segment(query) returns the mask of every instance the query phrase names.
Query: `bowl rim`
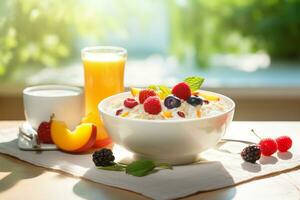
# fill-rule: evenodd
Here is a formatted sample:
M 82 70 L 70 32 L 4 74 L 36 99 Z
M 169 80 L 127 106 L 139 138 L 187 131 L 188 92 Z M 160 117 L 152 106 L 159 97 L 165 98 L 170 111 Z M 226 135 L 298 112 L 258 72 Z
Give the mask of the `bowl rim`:
M 55 84 L 44 84 L 42 85 L 38 85 L 26 87 L 22 92 L 24 96 L 29 96 L 43 98 L 58 98 L 73 97 L 82 96 L 83 94 L 83 90 L 79 87 L 67 85 Z M 52 96 L 46 96 L 38 95 L 31 93 L 32 91 L 39 90 L 54 90 L 52 89 L 63 90 L 69 90 L 77 92 L 75 93 L 70 95 Z
M 103 114 L 108 115 L 114 118 L 123 120 L 128 121 L 135 121 L 149 123 L 181 123 L 195 121 L 202 121 L 210 119 L 217 118 L 221 116 L 226 115 L 231 112 L 234 111 L 235 107 L 235 102 L 230 98 L 222 94 L 217 93 L 205 90 L 201 90 L 199 91 L 209 92 L 222 98 L 227 98 L 232 105 L 232 107 L 226 111 L 215 115 L 198 118 L 184 119 L 163 120 L 160 119 L 156 120 L 143 119 L 131 118 L 126 118 L 114 115 L 104 110 L 103 106 L 105 103 L 106 102 L 116 97 L 117 96 L 125 95 L 130 93 L 130 91 L 119 93 L 108 97 L 102 100 L 98 105 L 98 109 L 102 115 Z

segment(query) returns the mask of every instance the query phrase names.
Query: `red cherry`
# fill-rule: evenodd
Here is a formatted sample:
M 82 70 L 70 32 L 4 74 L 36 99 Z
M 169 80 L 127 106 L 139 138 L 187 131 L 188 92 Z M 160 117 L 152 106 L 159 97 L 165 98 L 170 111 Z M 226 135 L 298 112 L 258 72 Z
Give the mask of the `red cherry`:
M 278 145 L 278 150 L 281 152 L 286 152 L 291 148 L 292 144 L 292 139 L 288 136 L 282 136 L 277 138 L 276 137 L 277 147 Z
M 54 143 L 51 136 L 51 127 L 52 119 L 54 118 L 54 114 L 52 114 L 50 118 L 49 122 L 47 122 L 43 121 L 39 126 L 37 132 L 39 141 L 42 143 L 52 144 Z
M 52 144 L 53 142 L 51 136 L 51 123 L 49 122 L 42 122 L 39 126 L 37 131 L 38 135 L 38 137 L 41 143 L 48 143 Z
M 271 138 L 265 138 L 260 140 L 259 145 L 261 150 L 261 154 L 265 156 L 270 156 L 276 152 L 277 150 L 277 144 L 275 140 Z

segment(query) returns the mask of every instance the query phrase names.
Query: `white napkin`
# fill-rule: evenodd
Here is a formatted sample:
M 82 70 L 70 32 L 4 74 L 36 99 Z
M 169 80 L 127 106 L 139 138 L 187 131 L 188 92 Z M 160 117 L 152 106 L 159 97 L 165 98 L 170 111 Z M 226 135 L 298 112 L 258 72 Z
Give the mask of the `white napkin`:
M 17 139 L 18 127 L 10 129 L 4 129 L 0 130 L 0 152 L 6 154 L 10 155 L 39 166 L 59 170 L 100 183 L 133 191 L 154 199 L 172 199 L 182 197 L 193 194 L 197 192 L 213 190 L 235 185 L 239 183 L 265 175 L 296 167 L 300 165 L 300 146 L 298 141 L 299 136 L 293 135 L 290 133 L 295 143 L 289 153 L 275 154 L 271 157 L 263 157 L 258 164 L 244 163 L 240 157 L 239 153 L 245 145 L 241 143 L 226 143 L 217 150 L 212 149 L 202 153 L 203 161 L 199 163 L 182 166 L 175 166 L 173 170 L 162 170 L 144 177 L 136 177 L 127 175 L 123 172 L 106 171 L 95 168 L 91 158 L 91 154 L 75 155 L 65 153 L 58 151 L 46 151 L 42 152 L 24 151 L 18 149 L 17 144 Z M 227 138 L 239 139 L 256 141 L 257 139 L 250 133 L 250 129 L 255 127 L 250 123 L 249 127 L 243 125 L 245 123 L 233 122 L 226 135 Z M 269 125 L 266 129 L 261 128 L 256 131 L 264 131 L 263 134 L 275 137 L 283 132 L 287 134 L 290 129 L 283 127 L 277 127 L 273 125 Z M 116 156 L 120 160 L 122 155 L 127 155 L 126 151 L 117 146 L 116 149 Z M 273 130 L 284 130 L 281 132 L 277 132 Z M 299 131 L 300 125 L 296 124 Z

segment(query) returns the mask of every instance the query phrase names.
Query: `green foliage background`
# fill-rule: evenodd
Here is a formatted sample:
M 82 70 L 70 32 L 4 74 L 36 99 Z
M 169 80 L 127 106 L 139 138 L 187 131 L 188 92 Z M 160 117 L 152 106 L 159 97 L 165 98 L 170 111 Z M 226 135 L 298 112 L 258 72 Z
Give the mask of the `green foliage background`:
M 207 66 L 210 57 L 215 53 L 241 53 L 256 52 L 259 50 L 263 50 L 270 54 L 273 59 L 279 59 L 300 60 L 300 0 L 248 0 L 194 0 L 184 1 L 185 3 L 180 6 L 174 1 L 171 0 L 167 2 L 170 6 L 171 25 L 171 52 L 184 59 L 186 52 L 191 52 L 195 54 L 196 63 L 200 66 Z
M 300 0 L 266 0 L 262 1 L 256 0 L 251 0 L 246 3 L 232 6 L 232 11 L 233 15 L 228 18 L 227 21 L 229 25 L 239 31 L 243 35 L 254 38 L 254 44 L 257 49 L 264 49 L 275 58 L 292 59 L 299 59 L 300 55 Z
M 190 52 L 194 55 L 196 62 L 199 66 L 207 66 L 210 57 L 213 53 L 228 52 L 236 53 L 249 52 L 253 47 L 252 42 L 242 37 L 241 33 L 231 28 L 226 20 L 233 15 L 232 8 L 233 1 L 225 1 L 211 0 L 207 1 L 195 0 L 186 1 L 186 4 L 182 6 L 178 6 L 174 1 L 170 0 L 169 2 L 172 6 L 170 8 L 170 12 L 172 28 L 171 32 L 173 33 L 171 36 L 172 41 L 171 52 L 183 59 L 186 55 L 186 52 Z
M 122 33 L 124 27 L 118 25 L 124 18 L 125 13 L 120 10 L 123 6 L 124 2 L 120 2 L 120 7 L 117 8 L 117 15 L 108 18 L 106 14 L 97 11 L 94 7 L 100 5 L 96 2 L 88 4 L 84 1 L 76 0 L 65 0 L 61 1 L 57 0 L 2 0 L 0 3 L 0 79 L 5 79 L 10 78 L 16 70 L 20 68 L 37 69 L 44 67 L 55 67 L 59 66 L 63 63 L 71 60 L 79 55 L 79 50 L 76 46 L 78 42 L 83 36 L 100 40 L 107 34 L 113 32 Z
M 72 3 L 72 1 L 66 0 L 64 4 L 60 3 L 62 1 L 43 1 L 31 0 L 27 1 L 17 0 L 12 0 L 10 1 L 1 1 L 0 6 L 2 14 L 0 24 L 0 76 L 3 75 L 9 76 L 15 69 L 21 65 L 33 65 L 54 66 L 60 61 L 62 61 L 72 54 L 74 47 L 72 42 L 75 37 L 70 29 L 70 24 L 77 20 L 72 20 L 72 14 L 65 15 L 64 11 L 66 7 L 70 7 L 70 12 L 75 9 Z
M 168 0 L 159 3 L 165 4 L 166 12 L 170 21 L 170 52 L 183 60 L 188 54 L 192 54 L 198 66 L 208 66 L 210 57 L 216 53 L 245 53 L 263 50 L 270 54 L 272 58 L 279 59 L 299 60 L 300 56 L 300 0 L 294 0 L 203 0 L 187 0 L 178 1 Z M 129 15 L 133 15 L 137 18 L 143 18 L 145 11 L 155 14 L 155 10 L 147 10 L 147 4 L 143 4 L 138 1 L 126 1 L 122 0 L 114 1 L 116 15 L 112 15 L 109 11 L 105 12 L 98 12 L 94 8 L 102 5 L 103 1 L 89 1 L 95 3 L 84 6 L 86 1 L 74 0 L 1 0 L 0 5 L 0 79 L 9 78 L 15 70 L 21 67 L 32 67 L 36 68 L 61 66 L 62 62 L 68 62 L 78 55 L 77 41 L 84 36 L 94 38 L 100 41 L 112 32 L 126 35 L 127 31 L 124 25 Z M 145 24 L 156 22 L 145 18 Z

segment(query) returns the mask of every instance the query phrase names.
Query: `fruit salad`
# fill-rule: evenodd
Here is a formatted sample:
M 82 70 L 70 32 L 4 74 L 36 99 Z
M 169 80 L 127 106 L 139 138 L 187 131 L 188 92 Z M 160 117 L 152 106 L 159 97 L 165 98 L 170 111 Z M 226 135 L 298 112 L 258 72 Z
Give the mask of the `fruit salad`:
M 157 120 L 167 120 L 186 119 L 201 118 L 216 115 L 224 112 L 228 110 L 228 107 L 223 99 L 211 93 L 202 91 L 199 90 L 204 80 L 202 77 L 190 77 L 179 83 L 172 88 L 170 88 L 163 86 L 156 86 L 152 85 L 147 88 L 131 88 L 131 96 L 124 99 L 120 99 L 113 103 L 109 109 L 111 113 L 119 117 L 140 119 Z

